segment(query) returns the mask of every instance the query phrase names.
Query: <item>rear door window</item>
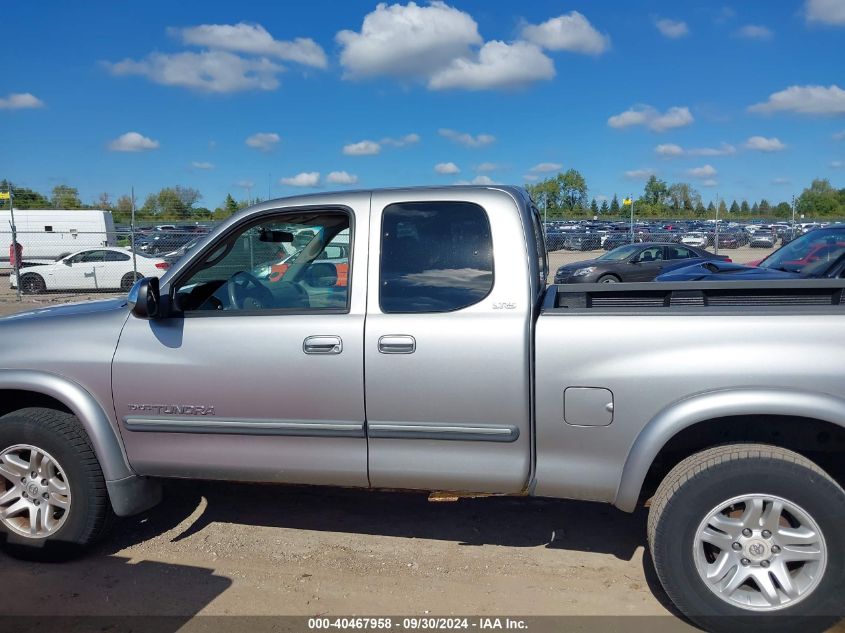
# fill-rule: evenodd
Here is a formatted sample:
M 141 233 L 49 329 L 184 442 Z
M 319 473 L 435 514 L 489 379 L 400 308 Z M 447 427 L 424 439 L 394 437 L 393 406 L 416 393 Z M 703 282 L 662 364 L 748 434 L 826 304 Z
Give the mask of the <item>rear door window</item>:
M 476 203 L 446 201 L 391 204 L 383 211 L 379 299 L 383 313 L 426 313 L 455 311 L 476 304 L 489 294 L 493 286 L 493 253 L 491 229 L 485 210 Z

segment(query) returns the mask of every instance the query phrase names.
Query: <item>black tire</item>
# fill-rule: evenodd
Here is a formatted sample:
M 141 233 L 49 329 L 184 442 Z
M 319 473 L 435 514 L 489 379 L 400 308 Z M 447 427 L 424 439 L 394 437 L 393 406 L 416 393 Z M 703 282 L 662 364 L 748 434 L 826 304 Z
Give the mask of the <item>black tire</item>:
M 46 289 L 46 283 L 41 275 L 33 273 L 20 274 L 20 283 L 22 294 L 42 294 Z
M 122 277 L 120 284 L 120 289 L 124 291 L 129 291 L 137 280 L 143 277 L 140 273 L 133 272 L 129 272 Z
M 61 465 L 71 496 L 71 502 L 64 523 L 53 533 L 43 538 L 32 538 L 18 534 L 0 521 L 0 548 L 10 555 L 27 560 L 60 561 L 78 555 L 102 537 L 108 530 L 114 518 L 101 469 L 87 435 L 75 416 L 64 412 L 43 408 L 26 408 L 0 417 L 0 453 L 10 447 L 21 444 L 33 446 L 48 453 Z M 8 485 L 6 479 L 0 475 L 0 495 Z
M 605 274 L 600 277 L 597 281 L 599 283 L 620 283 L 621 279 L 617 276 L 612 274 Z
M 845 615 L 845 533 L 840 526 L 845 512 L 845 491 L 829 476 L 811 461 L 792 451 L 763 444 L 733 444 L 705 450 L 682 461 L 664 479 L 653 499 L 648 520 L 648 542 L 657 575 L 671 600 L 683 614 L 706 629 L 716 631 L 747 631 L 749 626 L 757 626 L 768 631 L 824 631 Z M 816 588 L 792 606 L 788 604 L 777 610 L 761 613 L 729 603 L 708 588 L 697 571 L 694 556 L 695 535 L 707 513 L 722 503 L 746 494 L 760 494 L 776 496 L 798 505 L 809 514 L 821 530 L 827 550 L 826 567 Z

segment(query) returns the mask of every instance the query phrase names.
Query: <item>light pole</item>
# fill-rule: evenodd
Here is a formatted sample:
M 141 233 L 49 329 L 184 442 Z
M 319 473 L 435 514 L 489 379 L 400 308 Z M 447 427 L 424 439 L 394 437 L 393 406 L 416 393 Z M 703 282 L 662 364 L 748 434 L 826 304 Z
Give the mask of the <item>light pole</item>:
M 16 283 L 16 291 L 17 301 L 21 302 L 20 263 L 21 265 L 19 253 L 22 253 L 22 248 L 19 252 L 18 248 L 16 226 L 14 216 L 14 208 L 13 199 L 14 197 L 12 183 L 8 182 L 8 195 L 10 210 L 10 215 L 12 239 L 12 250 L 14 253 L 14 272 Z

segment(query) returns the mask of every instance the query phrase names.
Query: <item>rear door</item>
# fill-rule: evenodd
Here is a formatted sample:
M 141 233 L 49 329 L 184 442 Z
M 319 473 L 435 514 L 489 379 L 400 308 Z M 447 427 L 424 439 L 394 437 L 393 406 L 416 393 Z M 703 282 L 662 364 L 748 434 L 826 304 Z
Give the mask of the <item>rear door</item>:
M 460 191 L 432 194 L 383 192 L 374 194 L 372 204 L 367 317 L 365 339 L 366 397 L 370 482 L 372 486 L 446 490 L 515 493 L 524 489 L 529 478 L 531 447 L 529 428 L 530 397 L 529 384 L 531 309 L 527 246 L 521 236 L 531 232 L 530 218 L 526 227 L 512 197 L 501 190 L 474 191 L 472 203 Z

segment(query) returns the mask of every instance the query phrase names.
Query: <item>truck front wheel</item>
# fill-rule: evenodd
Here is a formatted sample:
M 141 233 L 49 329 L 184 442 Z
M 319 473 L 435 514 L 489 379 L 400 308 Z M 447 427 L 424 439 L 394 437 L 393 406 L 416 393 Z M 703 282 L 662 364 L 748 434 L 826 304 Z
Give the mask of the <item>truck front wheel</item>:
M 666 476 L 653 499 L 648 521 L 648 541 L 657 574 L 669 597 L 686 616 L 707 629 L 722 631 L 745 630 L 756 622 L 769 630 L 824 630 L 845 614 L 845 532 L 840 528 L 845 511 L 845 491 L 814 463 L 792 451 L 761 444 L 732 444 L 702 451 L 682 461 Z M 750 623 L 749 616 L 758 616 Z
M 32 560 L 63 560 L 79 552 L 94 542 L 105 532 L 112 515 L 102 472 L 87 436 L 75 417 L 69 413 L 43 408 L 27 408 L 0 417 L 0 545 L 9 555 Z

